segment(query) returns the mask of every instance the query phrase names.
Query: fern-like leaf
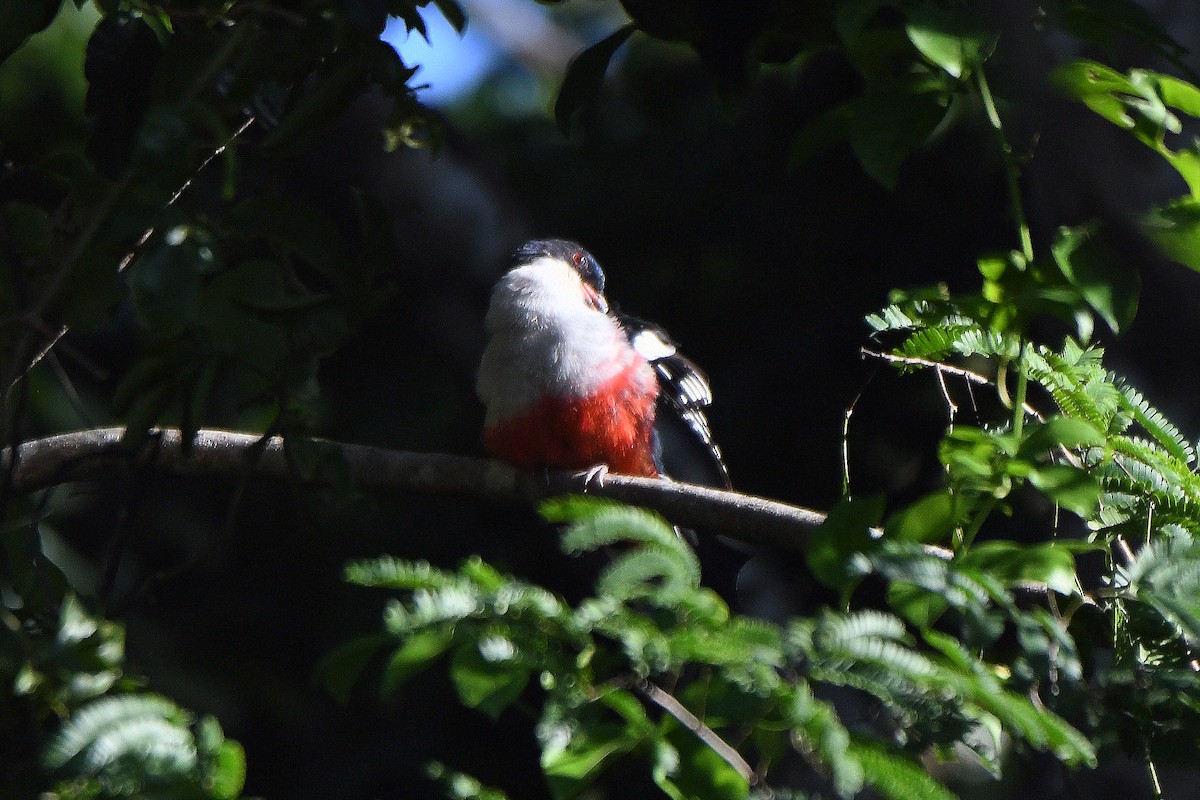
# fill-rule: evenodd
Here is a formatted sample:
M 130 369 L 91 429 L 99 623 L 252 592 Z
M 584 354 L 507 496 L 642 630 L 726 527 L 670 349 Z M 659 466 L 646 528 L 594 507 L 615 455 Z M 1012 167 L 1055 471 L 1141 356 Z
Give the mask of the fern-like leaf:
M 1083 418 L 1102 430 L 1108 430 L 1115 408 L 1115 390 L 1112 410 L 1108 409 L 1110 404 L 1105 396 L 1097 396 L 1094 389 L 1089 392 L 1089 387 L 1080 376 L 1071 362 L 1046 348 L 1035 348 L 1026 351 L 1026 367 L 1028 375 L 1049 392 L 1057 405 L 1066 415 Z
M 851 743 L 849 752 L 861 765 L 866 783 L 888 800 L 957 800 L 956 796 L 935 779 L 917 762 L 888 750 L 880 744 L 860 738 Z
M 102 766 L 104 761 L 113 759 L 124 749 L 120 737 L 114 738 L 114 732 L 130 730 L 143 730 L 147 721 L 186 733 L 191 717 L 169 700 L 161 696 L 146 694 L 142 695 L 120 695 L 101 698 L 81 708 L 71 716 L 51 742 L 44 755 L 44 763 L 50 769 L 56 769 L 88 752 L 88 764 Z M 98 745 L 99 752 L 89 752 Z M 194 763 L 194 748 L 190 755 Z
M 1163 449 L 1167 451 L 1178 461 L 1190 465 L 1195 459 L 1195 450 L 1174 425 L 1145 399 L 1143 395 L 1121 378 L 1109 372 L 1108 377 L 1118 390 L 1122 408 L 1128 412 L 1133 418 Z

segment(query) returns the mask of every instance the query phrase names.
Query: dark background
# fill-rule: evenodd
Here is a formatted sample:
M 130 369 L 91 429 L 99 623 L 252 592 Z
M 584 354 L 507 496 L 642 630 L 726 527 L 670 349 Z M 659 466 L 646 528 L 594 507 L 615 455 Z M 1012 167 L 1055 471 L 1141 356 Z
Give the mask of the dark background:
M 380 97 L 363 97 L 290 171 L 296 193 L 339 215 L 351 204 L 350 187 L 361 186 L 386 201 L 399 251 L 390 300 L 361 334 L 327 361 L 321 373 L 322 436 L 401 449 L 477 454 L 482 411 L 472 389 L 488 292 L 515 246 L 533 235 L 570 237 L 585 243 L 608 272 L 610 298 L 624 310 L 662 323 L 709 374 L 716 396 L 711 419 L 739 490 L 824 509 L 842 493 L 842 416 L 858 397 L 848 439 L 852 485 L 857 493 L 885 492 L 896 505 L 914 498 L 940 480 L 935 444 L 948 419 L 932 375 L 899 377 L 858 354 L 869 342 L 863 316 L 885 305 L 888 290 L 945 281 L 957 293 L 976 289 L 976 257 L 1016 246 L 1000 164 L 986 130 L 969 118 L 941 133 L 906 162 L 894 192 L 865 176 L 845 147 L 789 170 L 789 137 L 803 122 L 857 91 L 856 76 L 837 56 L 818 57 L 799 72 L 766 72 L 736 101 L 722 96 L 687 49 L 636 36 L 618 58 L 598 105 L 583 112 L 569 138 L 557 131 L 546 105 L 503 113 L 514 84 L 549 95 L 560 76 L 538 70 L 536 54 L 512 54 L 466 99 L 441 111 L 447 135 L 440 151 L 382 151 L 378 129 L 387 107 Z M 427 796 L 422 764 L 434 757 L 522 798 L 542 796 L 531 720 L 512 710 L 495 722 L 460 708 L 445 675 L 434 669 L 382 704 L 369 677 L 344 707 L 314 683 L 315 665 L 335 645 L 377 628 L 384 597 L 342 583 L 345 561 L 387 553 L 451 566 L 471 553 L 574 597 L 587 590 L 588 568 L 565 560 L 531 510 L 444 499 L 323 494 L 252 481 L 241 494 L 226 482 L 145 478 L 58 490 L 50 545 L 82 587 L 98 585 L 105 563 L 118 565 L 106 602 L 127 625 L 131 666 L 186 708 L 213 713 L 248 752 L 248 794 L 274 798 L 356 798 Z M 1057 226 L 1101 216 L 1122 232 L 1124 252 L 1143 272 L 1142 307 L 1130 332 L 1109 345 L 1109 366 L 1126 375 L 1187 434 L 1196 434 L 1197 275 L 1161 259 L 1133 233 L 1128 216 L 1183 189 L 1163 162 L 1123 133 L 1054 94 L 1044 83 L 1047 66 L 1080 54 L 1071 42 L 1029 34 L 1030 4 L 995 3 L 995 20 L 1005 32 L 990 75 L 1014 144 L 1033 155 L 1022 175 L 1035 242 L 1045 242 Z M 85 125 L 72 93 L 68 36 L 3 79 L 32 98 L 21 114 L 61 115 L 64 142 L 20 142 L 21 118 L 2 121 L 6 148 L 68 147 Z M 117 372 L 140 346 L 134 324 L 126 322 L 68 342 L 93 363 Z M 34 431 L 67 430 L 104 422 L 110 384 L 78 374 L 95 418 L 84 420 L 50 399 L 34 406 Z M 1088 797 L 1149 796 L 1142 768 L 1111 764 L 1080 782 Z M 800 612 L 815 600 L 798 564 L 773 558 L 775 602 Z M 1184 1 L 1151 8 L 1184 45 L 1200 45 L 1200 10 Z M 1058 797 L 1066 790 L 1032 767 L 989 792 Z M 568 9 L 555 17 L 566 31 L 597 24 L 598 13 Z M 1108 63 L 1170 69 L 1134 48 Z M 609 797 L 637 797 L 641 786 L 610 781 Z

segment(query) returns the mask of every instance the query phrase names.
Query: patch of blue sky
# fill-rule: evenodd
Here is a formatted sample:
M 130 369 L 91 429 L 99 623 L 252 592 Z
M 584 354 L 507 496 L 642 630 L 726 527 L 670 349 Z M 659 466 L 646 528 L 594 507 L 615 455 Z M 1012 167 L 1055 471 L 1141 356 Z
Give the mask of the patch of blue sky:
M 492 40 L 477 28 L 469 24 L 462 36 L 432 6 L 427 6 L 423 15 L 428 33 L 428 41 L 418 32 L 407 33 L 404 22 L 395 18 L 389 21 L 382 38 L 396 49 L 407 66 L 419 65 L 419 69 L 409 85 L 428 84 L 428 88 L 419 90 L 418 96 L 425 103 L 434 107 L 445 107 L 473 91 L 486 76 L 494 69 L 504 56 Z

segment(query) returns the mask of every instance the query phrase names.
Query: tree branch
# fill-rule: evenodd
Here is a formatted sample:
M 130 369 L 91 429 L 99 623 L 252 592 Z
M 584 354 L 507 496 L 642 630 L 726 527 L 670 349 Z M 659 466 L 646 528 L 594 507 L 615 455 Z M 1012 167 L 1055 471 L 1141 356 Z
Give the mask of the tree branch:
M 655 510 L 676 524 L 722 534 L 749 543 L 802 551 L 809 534 L 826 519 L 823 513 L 759 497 L 678 482 L 608 474 L 599 486 L 569 472 L 555 471 L 545 477 L 522 472 L 500 462 L 480 458 L 434 453 L 417 453 L 323 440 L 306 440 L 319 443 L 342 460 L 357 485 L 366 490 L 459 496 L 508 503 L 532 503 L 554 496 L 585 493 Z M 282 437 L 266 439 L 251 434 L 214 430 L 199 430 L 185 453 L 181 432 L 175 429 L 157 429 L 148 441 L 132 449 L 121 444 L 124 428 L 102 428 L 63 434 L 20 444 L 11 477 L 13 491 L 28 492 L 78 480 L 106 478 L 140 468 L 178 475 L 208 475 L 241 478 L 249 471 L 264 477 L 320 483 L 320 477 L 298 475 L 289 462 Z M 12 462 L 11 447 L 0 451 L 0 470 L 8 471 Z
M 759 777 L 736 749 L 723 739 L 672 695 L 648 680 L 642 680 L 635 687 L 643 696 L 669 714 L 710 748 L 745 779 L 750 786 L 759 784 Z

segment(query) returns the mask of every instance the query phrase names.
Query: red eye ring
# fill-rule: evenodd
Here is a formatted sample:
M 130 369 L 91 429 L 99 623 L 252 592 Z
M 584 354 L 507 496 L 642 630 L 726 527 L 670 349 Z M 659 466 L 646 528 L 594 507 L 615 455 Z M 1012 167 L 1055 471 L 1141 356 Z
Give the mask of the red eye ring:
M 572 254 L 572 261 L 575 267 L 582 267 L 585 262 L 586 258 L 585 254 L 578 251 Z

